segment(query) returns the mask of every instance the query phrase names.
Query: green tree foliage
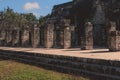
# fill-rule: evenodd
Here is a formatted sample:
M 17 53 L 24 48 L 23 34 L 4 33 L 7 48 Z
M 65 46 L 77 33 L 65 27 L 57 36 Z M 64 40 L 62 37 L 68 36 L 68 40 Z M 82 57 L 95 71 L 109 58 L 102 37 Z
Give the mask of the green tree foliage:
M 3 10 L 5 11 L 0 11 L 0 29 L 5 29 L 3 30 L 12 29 L 17 29 L 15 28 L 20 29 L 22 29 L 23 26 L 29 26 L 36 22 L 37 22 L 37 18 L 31 13 L 26 14 L 18 13 L 14 12 L 12 8 L 11 10 L 9 7 L 6 9 Z
M 40 16 L 39 21 L 39 25 L 42 26 L 44 25 L 45 20 L 43 16 Z

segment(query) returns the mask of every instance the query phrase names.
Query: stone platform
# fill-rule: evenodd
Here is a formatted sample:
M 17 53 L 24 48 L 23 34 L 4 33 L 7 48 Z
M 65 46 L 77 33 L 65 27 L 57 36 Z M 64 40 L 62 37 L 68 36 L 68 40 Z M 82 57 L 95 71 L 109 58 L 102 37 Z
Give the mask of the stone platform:
M 66 73 L 74 75 L 85 75 L 91 78 L 95 78 L 93 79 L 90 80 L 120 80 L 120 52 L 109 52 L 109 50 L 107 49 L 103 49 L 85 50 L 80 50 L 79 48 L 69 49 L 57 49 L 35 48 L 20 48 L 4 47 L 0 47 L 0 59 L 7 59 L 14 60 L 20 62 L 29 64 L 42 67 L 46 69 L 53 70 L 60 72 Z
M 54 55 L 58 55 L 67 56 L 74 57 L 87 58 L 96 59 L 111 60 L 120 61 L 120 51 L 118 52 L 109 52 L 109 50 L 107 49 L 100 49 L 86 50 L 81 50 L 78 48 L 64 49 L 58 49 L 50 48 L 52 49 L 40 48 L 20 48 L 6 47 L 0 47 L 0 50 L 4 50 L 15 51 L 21 51 L 19 52 L 23 51 L 21 52 L 36 53 L 45 54 Z

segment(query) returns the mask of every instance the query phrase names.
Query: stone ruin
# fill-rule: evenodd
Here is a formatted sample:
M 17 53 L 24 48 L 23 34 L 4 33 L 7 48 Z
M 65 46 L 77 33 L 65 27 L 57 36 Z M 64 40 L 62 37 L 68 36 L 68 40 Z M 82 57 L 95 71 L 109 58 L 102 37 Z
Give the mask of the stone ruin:
M 115 5 L 117 4 L 115 3 L 120 1 L 116 0 L 73 0 L 73 1 L 57 5 L 56 5 L 53 7 L 51 15 L 49 17 L 45 18 L 45 22 L 44 26 L 40 26 L 37 24 L 31 25 L 33 26 L 31 29 L 24 27 L 23 30 L 18 29 L 10 30 L 1 30 L 0 33 L 0 46 L 4 46 L 21 47 L 32 47 L 36 48 L 36 47 L 55 48 L 62 48 L 66 49 L 74 47 L 79 47 L 83 50 L 89 50 L 94 48 L 95 47 L 105 47 L 109 49 L 111 51 L 120 51 L 120 30 L 119 26 L 120 20 L 119 15 L 115 15 L 120 13 L 120 10 L 116 10 L 116 7 L 111 9 L 110 6 Z

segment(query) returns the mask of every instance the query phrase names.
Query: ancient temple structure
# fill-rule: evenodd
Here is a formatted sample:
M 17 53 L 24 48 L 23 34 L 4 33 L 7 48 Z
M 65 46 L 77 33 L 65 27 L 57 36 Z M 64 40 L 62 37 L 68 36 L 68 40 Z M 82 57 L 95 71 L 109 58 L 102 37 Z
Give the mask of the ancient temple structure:
M 119 9 L 120 5 L 119 6 L 120 1 L 118 0 L 72 0 L 71 2 L 63 3 L 64 4 L 55 5 L 52 10 L 52 12 L 50 16 L 46 18 L 44 26 L 40 27 L 37 27 L 40 25 L 33 25 L 33 26 L 32 30 L 25 29 L 21 31 L 19 30 L 12 30 L 12 32 L 8 31 L 10 32 L 1 31 L 0 37 L 0 45 L 2 46 L 6 46 L 9 42 L 9 47 L 11 42 L 11 46 L 18 46 L 29 47 L 27 46 L 38 47 L 43 46 L 47 48 L 65 48 L 79 47 L 84 50 L 87 50 L 95 48 L 99 48 L 104 47 L 109 48 L 110 51 L 119 51 L 120 49 L 120 7 Z M 14 33 L 14 36 L 12 37 L 7 37 L 7 39 L 5 35 L 8 33 L 9 33 L 9 35 Z

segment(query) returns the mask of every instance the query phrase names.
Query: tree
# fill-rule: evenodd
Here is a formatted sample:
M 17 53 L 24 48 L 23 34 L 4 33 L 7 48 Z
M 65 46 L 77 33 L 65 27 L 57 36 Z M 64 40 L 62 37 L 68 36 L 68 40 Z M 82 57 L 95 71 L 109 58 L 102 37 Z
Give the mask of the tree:
M 43 16 L 40 16 L 39 21 L 39 25 L 42 26 L 44 25 L 45 20 Z

